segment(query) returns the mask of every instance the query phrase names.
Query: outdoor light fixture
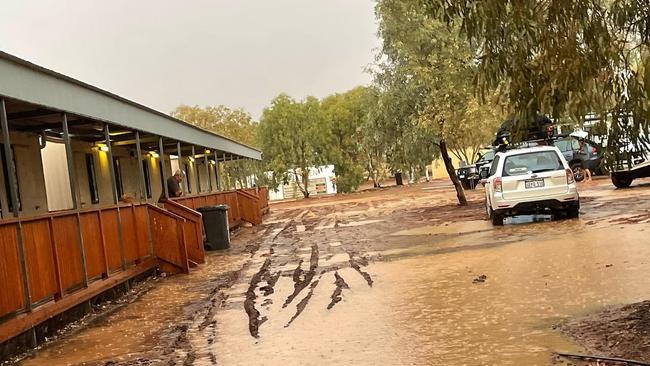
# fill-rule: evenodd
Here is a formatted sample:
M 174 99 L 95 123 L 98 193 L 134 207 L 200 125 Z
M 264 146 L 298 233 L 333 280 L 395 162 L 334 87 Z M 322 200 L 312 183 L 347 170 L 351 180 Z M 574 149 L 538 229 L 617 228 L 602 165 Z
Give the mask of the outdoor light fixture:
M 212 152 L 208 149 L 207 149 L 203 152 L 206 154 L 210 154 Z
M 192 156 L 188 157 L 188 160 L 193 163 L 195 161 L 194 157 L 190 157 Z
M 210 160 L 210 164 L 213 165 L 215 165 L 215 161 L 214 160 Z
M 149 155 L 153 158 L 158 158 L 159 156 L 160 155 L 156 152 L 154 151 L 150 151 L 152 152 L 149 152 Z
M 108 146 L 105 144 L 97 144 L 96 148 L 100 151 L 104 152 L 108 152 L 109 150 Z

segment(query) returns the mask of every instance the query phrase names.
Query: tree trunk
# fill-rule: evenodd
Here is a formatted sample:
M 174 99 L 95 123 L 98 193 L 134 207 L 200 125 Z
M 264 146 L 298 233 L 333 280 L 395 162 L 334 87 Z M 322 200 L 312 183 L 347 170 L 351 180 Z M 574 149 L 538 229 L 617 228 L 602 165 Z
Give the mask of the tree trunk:
M 305 170 L 304 170 L 302 174 L 304 189 L 302 193 L 303 193 L 304 198 L 308 198 L 310 194 L 308 190 L 309 180 L 309 170 L 307 169 Z
M 295 169 L 293 169 L 293 171 L 295 178 L 296 185 L 299 189 L 305 198 L 309 198 L 308 185 L 308 172 L 306 178 L 304 173 L 301 173 L 302 179 L 300 179 L 300 177 Z M 303 186 L 303 185 L 300 184 L 304 184 L 304 189 Z
M 462 185 L 457 176 L 450 157 L 447 147 L 446 142 L 442 140 L 439 145 L 442 158 L 445 165 L 446 170 L 456 190 L 458 201 L 461 206 L 467 206 L 468 204 L 464 192 Z

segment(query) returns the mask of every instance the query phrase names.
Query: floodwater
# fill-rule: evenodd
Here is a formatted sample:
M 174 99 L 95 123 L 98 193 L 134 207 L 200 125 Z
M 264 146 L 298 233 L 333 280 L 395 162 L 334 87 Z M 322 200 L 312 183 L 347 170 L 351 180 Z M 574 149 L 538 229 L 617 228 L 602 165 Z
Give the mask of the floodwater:
M 152 360 L 165 361 L 170 349 L 179 365 L 378 365 L 551 365 L 553 352 L 581 352 L 580 348 L 556 330 L 555 326 L 575 317 L 613 305 L 647 300 L 650 284 L 645 279 L 650 270 L 650 215 L 643 200 L 650 199 L 650 187 L 641 187 L 632 194 L 600 184 L 583 190 L 583 216 L 577 220 L 541 222 L 536 218 L 521 218 L 496 229 L 481 219 L 480 191 L 469 194 L 478 203 L 460 216 L 447 215 L 454 207 L 430 208 L 432 195 L 448 196 L 454 193 L 443 187 L 409 188 L 409 201 L 379 196 L 330 202 L 319 200 L 318 207 L 279 207 L 274 212 L 253 255 L 243 252 L 211 255 L 210 262 L 188 277 L 178 276 L 160 281 L 156 288 L 104 320 L 40 350 L 22 365 L 79 365 L 102 361 Z M 224 287 L 215 285 L 221 272 L 241 269 L 237 278 Z M 173 328 L 183 323 L 183 344 L 171 342 L 179 335 Z M 252 236 L 235 238 L 236 244 Z

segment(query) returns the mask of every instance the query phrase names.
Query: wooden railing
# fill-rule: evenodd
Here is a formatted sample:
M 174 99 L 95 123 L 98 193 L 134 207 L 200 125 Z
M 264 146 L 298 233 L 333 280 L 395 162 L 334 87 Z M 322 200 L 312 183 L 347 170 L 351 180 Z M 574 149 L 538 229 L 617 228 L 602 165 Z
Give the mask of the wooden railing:
M 254 188 L 240 189 L 232 191 L 228 191 L 209 193 L 196 196 L 173 198 L 172 200 L 177 203 L 192 209 L 210 205 L 225 204 L 229 206 L 228 217 L 230 228 L 240 225 L 242 221 L 246 221 L 256 225 L 262 223 L 261 217 L 269 211 L 268 196 L 268 187 Z
M 229 226 L 232 228 L 240 225 L 242 221 L 242 218 L 238 201 L 237 192 L 235 191 L 224 191 L 222 192 L 216 192 L 197 196 L 174 198 L 173 200 L 178 203 L 192 209 L 212 205 L 225 204 L 229 206 L 228 215 Z
M 238 202 L 242 219 L 254 225 L 258 225 L 262 223 L 262 213 L 259 200 L 257 196 L 244 190 L 238 190 L 237 193 Z
M 153 205 L 149 205 L 149 215 L 151 226 L 154 251 L 155 256 L 160 262 L 160 266 L 163 271 L 169 273 L 189 273 L 189 265 L 187 249 L 187 245 L 188 237 L 185 232 L 185 219 L 171 212 Z
M 184 232 L 186 239 L 187 254 L 191 265 L 205 263 L 205 253 L 204 248 L 202 215 L 198 212 L 177 202 L 168 199 L 164 204 L 165 209 L 182 218 L 185 219 L 184 226 Z
M 151 237 L 160 238 L 160 230 L 153 230 L 149 222 L 153 206 L 142 204 L 135 204 L 76 211 L 60 212 L 25 218 L 0 220 L 0 343 L 28 329 L 51 316 L 59 313 L 157 265 L 154 255 Z

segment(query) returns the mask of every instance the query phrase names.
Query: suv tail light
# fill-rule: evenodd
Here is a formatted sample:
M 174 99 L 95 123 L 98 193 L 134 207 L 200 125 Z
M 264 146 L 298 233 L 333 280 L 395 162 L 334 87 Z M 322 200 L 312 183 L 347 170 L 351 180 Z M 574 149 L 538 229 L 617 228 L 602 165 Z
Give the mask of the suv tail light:
M 575 178 L 572 170 L 570 169 L 566 169 L 566 172 L 567 184 L 571 184 L 575 183 Z
M 502 193 L 502 179 L 498 177 L 496 178 L 495 178 L 493 182 L 494 186 L 495 193 L 496 192 Z
M 592 147 L 591 151 L 592 149 L 592 154 L 597 154 L 597 148 L 593 146 Z

